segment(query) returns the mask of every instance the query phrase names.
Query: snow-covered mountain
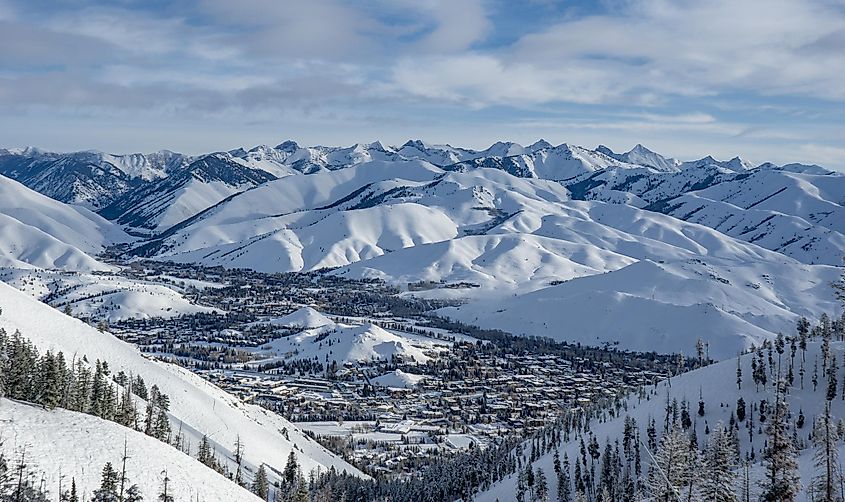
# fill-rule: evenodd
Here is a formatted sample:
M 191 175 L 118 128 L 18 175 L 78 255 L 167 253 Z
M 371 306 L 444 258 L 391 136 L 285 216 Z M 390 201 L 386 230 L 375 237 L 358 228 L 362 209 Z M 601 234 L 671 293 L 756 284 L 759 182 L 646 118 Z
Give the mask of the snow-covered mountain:
M 633 164 L 651 167 L 660 171 L 669 172 L 676 171 L 680 168 L 681 162 L 675 159 L 665 157 L 655 152 L 650 150 L 641 144 L 638 144 L 629 151 L 621 154 L 615 153 L 605 145 L 601 145 L 595 150 L 608 156 L 629 164 Z
M 164 150 L 150 154 L 113 155 L 94 151 L 86 151 L 63 154 L 48 152 L 33 148 L 0 150 L 0 174 L 17 180 L 33 189 L 60 201 L 85 205 L 92 209 L 102 208 L 136 186 L 162 178 L 185 164 L 188 158 L 180 154 Z
M 100 210 L 101 215 L 122 225 L 134 228 L 147 230 L 166 229 L 194 216 L 200 212 L 235 194 L 277 178 L 266 171 L 252 167 L 249 163 L 225 153 L 219 153 L 202 157 L 194 161 L 184 168 L 152 183 L 141 185 L 126 193 L 109 205 Z
M 831 305 L 825 285 L 838 274 L 845 245 L 842 204 L 845 200 L 845 176 L 813 166 L 764 164 L 755 168 L 738 157 L 723 162 L 710 156 L 684 163 L 638 145 L 621 155 L 603 146 L 595 150 L 541 140 L 529 146 L 500 141 L 481 151 L 413 140 L 397 147 L 375 142 L 344 147 L 302 146 L 292 141 L 190 158 L 172 153 L 169 162 L 135 159 L 139 165 L 163 168 L 127 170 L 128 161 L 112 162 L 135 183 L 99 213 L 140 236 L 128 256 L 273 272 L 305 271 L 336 267 L 335 274 L 355 278 L 380 278 L 402 286 L 423 281 L 435 286 L 415 289 L 414 294 L 464 299 L 470 303 L 448 315 L 481 323 L 498 318 L 495 313 L 515 317 L 513 331 L 646 349 L 652 339 L 677 330 L 660 322 L 659 312 L 672 310 L 690 321 L 712 315 L 723 327 L 711 336 L 727 356 L 753 341 L 772 337 L 800 315 L 816 316 Z M 580 302 L 600 315 L 611 313 L 619 320 L 638 310 L 654 312 L 630 335 L 582 325 L 576 335 L 547 331 Z M 58 155 L 30 149 L 6 152 L 4 158 L 72 159 L 78 154 Z M 690 336 L 667 342 L 675 350 L 691 350 Z M 703 281 L 695 299 L 682 293 L 685 285 Z M 530 303 L 563 306 L 534 312 Z M 587 279 L 594 293 L 585 297 L 579 287 Z M 530 322 L 523 322 L 511 313 L 531 313 Z M 731 340 L 716 341 L 722 332 L 732 332 Z M 665 293 L 655 295 L 641 284 Z M 30 238 L 25 247 L 38 249 Z
M 153 242 L 141 244 L 134 252 L 158 259 L 257 269 L 268 272 L 313 270 L 340 267 L 332 273 L 353 278 L 379 278 L 401 285 L 422 282 L 457 286 L 431 289 L 416 294 L 469 299 L 469 304 L 442 313 L 460 320 L 489 327 L 503 327 L 520 334 L 549 336 L 595 344 L 618 343 L 624 348 L 648 350 L 658 338 L 665 349 L 690 352 L 698 336 L 710 341 L 720 358 L 734 354 L 739 349 L 771 337 L 794 323 L 797 316 L 815 317 L 832 308 L 832 296 L 827 286 L 842 270 L 835 267 L 810 265 L 695 223 L 622 203 L 570 200 L 571 192 L 553 180 L 517 177 L 501 170 L 480 168 L 449 172 L 422 161 L 364 163 L 351 168 L 279 179 L 234 196 Z M 560 330 L 560 326 L 569 316 L 585 320 L 576 330 Z M 633 329 L 632 333 L 608 329 L 613 322 Z M 700 331 L 685 333 L 678 326 L 700 325 Z M 680 324 L 663 323 L 670 311 Z M 609 324 L 592 322 L 593 318 L 606 318 Z M 595 309 L 591 317 L 578 314 Z M 700 321 L 713 317 L 712 326 Z M 701 284 L 686 295 L 691 284 Z M 638 319 L 637 312 L 650 312 Z
M 129 237 L 118 226 L 83 207 L 68 205 L 36 192 L 11 179 L 0 175 L 0 266 L 24 268 L 39 267 L 81 271 L 104 270 L 109 267 L 92 258 L 110 244 L 130 241 Z
M 451 170 L 465 170 L 475 168 L 493 168 L 500 169 L 516 176 L 530 178 L 539 178 L 560 181 L 573 179 L 579 176 L 612 167 L 654 169 L 649 166 L 643 166 L 632 164 L 616 159 L 598 151 L 594 151 L 576 146 L 562 144 L 556 147 L 544 147 L 533 150 L 529 148 L 526 152 L 511 145 L 503 155 L 479 155 L 467 161 L 459 162 L 447 168 Z M 518 151 L 521 153 L 515 154 L 509 152 Z

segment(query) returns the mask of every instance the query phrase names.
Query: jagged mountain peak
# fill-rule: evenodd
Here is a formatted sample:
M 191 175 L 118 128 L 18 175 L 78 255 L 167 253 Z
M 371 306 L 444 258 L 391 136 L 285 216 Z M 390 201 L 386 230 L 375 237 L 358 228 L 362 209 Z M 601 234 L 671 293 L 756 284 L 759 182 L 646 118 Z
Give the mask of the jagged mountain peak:
M 533 152 L 550 148 L 553 148 L 553 145 L 544 139 L 541 138 L 537 141 L 526 147 L 526 150 Z
M 300 145 L 296 142 L 292 140 L 286 140 L 275 147 L 276 150 L 282 151 L 286 153 L 292 153 L 299 149 Z

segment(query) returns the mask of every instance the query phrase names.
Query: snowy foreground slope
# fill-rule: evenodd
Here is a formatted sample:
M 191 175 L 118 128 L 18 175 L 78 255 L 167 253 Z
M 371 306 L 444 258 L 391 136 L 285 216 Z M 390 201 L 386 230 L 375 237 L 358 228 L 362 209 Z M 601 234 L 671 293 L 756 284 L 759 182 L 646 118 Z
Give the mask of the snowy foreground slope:
M 29 468 L 39 476 L 43 473 L 45 485 L 53 498 L 57 496 L 61 477 L 62 491 L 69 489 L 71 478 L 75 481 L 79 495 L 88 500 L 92 492 L 100 486 L 102 466 L 107 462 L 120 467 L 124 451 L 124 440 L 129 454 L 126 466 L 127 476 L 132 484 L 137 484 L 146 500 L 153 500 L 161 491 L 166 470 L 169 494 L 179 501 L 259 501 L 256 496 L 201 463 L 170 446 L 142 433 L 94 416 L 61 409 L 49 411 L 37 406 L 0 398 L 0 436 L 7 458 L 15 461 L 23 451 Z
M 113 373 L 122 372 L 142 376 L 149 386 L 156 385 L 171 398 L 170 416 L 173 429 L 177 431 L 181 427 L 194 446 L 198 445 L 203 434 L 207 434 L 223 457 L 230 457 L 228 450 L 232 448 L 239 435 L 245 446 L 245 462 L 255 470 L 262 462 L 280 472 L 289 453 L 295 451 L 300 460 L 304 472 L 332 467 L 357 473 L 358 471 L 306 437 L 288 421 L 279 416 L 254 405 L 245 404 L 194 374 L 177 366 L 147 359 L 134 347 L 45 305 L 4 283 L 0 283 L 0 307 L 3 311 L 0 324 L 9 334 L 18 330 L 42 351 L 63 351 L 68 359 L 86 357 L 90 362 L 98 359 L 107 361 Z
M 718 423 L 728 425 L 732 415 L 736 418 L 737 400 L 742 397 L 747 407 L 746 419 L 738 422 L 739 453 L 743 460 L 753 455 L 750 471 L 751 485 L 751 500 L 756 500 L 761 490 L 758 485 L 764 474 L 761 456 L 767 436 L 765 431 L 766 422 L 760 424 L 758 407 L 761 400 L 768 400 L 770 409 L 767 413 L 771 418 L 775 400 L 775 391 L 772 382 L 776 375 L 766 363 L 767 384 L 757 387 L 751 378 L 753 353 L 741 356 L 742 388 L 737 388 L 736 377 L 737 359 L 733 358 L 682 374 L 645 389 L 645 397 L 631 396 L 616 417 L 605 416 L 605 420 L 592 419 L 589 430 L 595 435 L 602 452 L 607 442 L 622 441 L 625 417 L 629 416 L 636 420 L 642 442 L 646 443 L 648 422 L 655 419 L 658 438 L 662 435 L 667 401 L 688 402 L 692 425 L 686 433 L 691 435 L 694 428 L 701 449 L 707 444 L 708 430 L 712 432 Z M 803 352 L 797 349 L 795 357 L 791 359 L 789 342 L 781 359 L 784 374 L 792 359 L 794 366 L 794 382 L 787 395 L 790 412 L 788 437 L 795 437 L 803 449 L 799 450 L 798 459 L 802 485 L 798 501 L 810 501 L 806 488 L 816 471 L 813 466 L 813 448 L 809 436 L 815 419 L 823 412 L 828 379 L 821 374 L 822 357 L 820 340 L 816 339 L 808 344 L 802 388 L 799 370 Z M 516 500 L 517 476 L 511 475 L 476 497 L 478 502 Z M 542 455 L 533 465 L 533 469 L 543 469 L 549 482 L 550 494 L 557 493 L 557 477 L 553 467 L 553 453 Z M 842 393 L 843 375 L 841 369 L 837 375 L 838 383 L 836 396 L 831 403 L 832 414 L 836 419 L 845 418 L 845 400 Z M 565 453 L 572 462 L 580 455 L 580 439 L 573 435 L 570 441 L 562 441 L 558 448 L 561 460 Z M 841 362 L 845 355 L 845 342 L 831 342 L 831 358 Z M 812 382 L 813 368 L 817 362 L 819 366 L 819 384 L 816 391 Z M 649 459 L 644 446 L 641 453 L 644 477 L 648 471 Z M 699 400 L 704 401 L 704 416 L 697 414 Z M 845 454 L 845 445 L 840 441 L 837 447 L 841 456 Z M 799 411 L 805 417 L 802 427 L 798 429 Z M 741 481 L 738 467 L 736 489 L 739 494 Z M 748 423 L 753 420 L 752 439 L 749 439 Z M 774 356 L 776 365 L 778 356 L 775 351 Z M 600 457 L 597 461 L 597 471 L 601 461 Z

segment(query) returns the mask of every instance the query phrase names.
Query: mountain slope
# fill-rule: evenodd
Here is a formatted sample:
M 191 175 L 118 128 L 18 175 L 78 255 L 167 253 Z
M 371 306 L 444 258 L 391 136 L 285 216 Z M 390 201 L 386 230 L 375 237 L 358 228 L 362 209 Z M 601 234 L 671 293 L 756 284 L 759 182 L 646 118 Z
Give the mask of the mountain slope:
M 63 202 L 81 204 L 93 209 L 104 207 L 126 192 L 142 184 L 165 176 L 168 171 L 176 169 L 186 161 L 186 157 L 169 151 L 163 151 L 152 154 L 112 155 L 99 152 L 87 151 L 60 154 L 28 148 L 21 150 L 0 150 L 0 174 L 10 177 L 43 194 Z
M 129 454 L 126 464 L 127 476 L 131 483 L 137 484 L 146 500 L 154 500 L 162 489 L 165 469 L 169 478 L 168 491 L 176 500 L 217 500 L 258 502 L 259 498 L 201 463 L 170 446 L 144 434 L 94 416 L 60 409 L 48 411 L 40 407 L 0 398 L 0 423 L 4 423 L 3 448 L 8 457 L 14 460 L 17 453 L 25 450 L 28 467 L 39 475 L 43 474 L 45 485 L 55 498 L 60 484 L 67 491 L 73 478 L 79 494 L 90 494 L 100 486 L 102 467 L 107 461 L 120 468 L 125 444 Z
M 317 468 L 326 469 L 332 466 L 354 473 L 358 471 L 306 437 L 287 420 L 258 406 L 246 404 L 179 366 L 147 359 L 133 346 L 123 342 L 107 333 L 103 333 L 78 320 L 66 316 L 5 284 L 0 282 L 0 305 L 4 314 L 0 318 L 0 324 L 9 334 L 18 330 L 41 350 L 62 351 L 70 357 L 106 360 L 112 371 L 142 376 L 149 386 L 156 385 L 171 398 L 170 417 L 174 429 L 181 427 L 193 445 L 198 445 L 203 434 L 207 434 L 225 458 L 231 455 L 227 452 L 239 437 L 247 445 L 244 456 L 246 463 L 256 468 L 262 462 L 281 472 L 288 453 L 295 450 L 305 473 Z
M 694 429 L 700 447 L 704 447 L 717 423 L 728 425 L 736 417 L 737 401 L 741 396 L 750 411 L 744 420 L 736 422 L 740 457 L 745 460 L 754 452 L 750 471 L 751 499 L 755 500 L 761 491 L 758 484 L 765 475 L 760 455 L 767 437 L 763 430 L 768 423 L 759 420 L 759 402 L 767 399 L 770 411 L 775 401 L 773 381 L 776 373 L 767 367 L 768 385 L 756 385 L 751 379 L 753 354 L 744 354 L 740 359 L 742 374 L 742 388 L 738 390 L 736 382 L 737 359 L 733 358 L 676 376 L 646 388 L 642 396 L 633 396 L 627 399 L 620 413 L 602 420 L 591 419 L 589 429 L 600 446 L 600 457 L 595 461 L 599 466 L 603 456 L 601 448 L 607 442 L 622 441 L 625 418 L 629 416 L 636 420 L 643 443 L 641 460 L 644 476 L 650 462 L 645 446 L 647 423 L 653 418 L 657 423 L 657 435 L 662 436 L 667 403 L 687 401 L 690 407 L 691 427 L 688 434 Z M 809 342 L 805 356 L 799 349 L 793 359 L 788 345 L 782 357 L 782 366 L 787 367 L 792 360 L 797 369 L 803 360 L 808 373 L 801 378 L 796 369 L 793 383 L 786 398 L 790 408 L 789 435 L 806 448 L 799 451 L 798 462 L 802 485 L 797 500 L 802 502 L 812 500 L 807 488 L 811 478 L 818 470 L 814 468 L 812 447 L 809 438 L 813 422 L 822 412 L 825 405 L 826 385 L 814 386 L 811 382 L 813 361 L 822 361 L 821 343 L 817 340 Z M 479 502 L 515 499 L 517 484 L 516 475 L 511 475 L 474 498 Z M 553 462 L 553 453 L 547 453 L 531 464 L 535 470 L 542 469 L 547 477 L 551 493 L 556 493 L 557 485 Z M 565 455 L 572 461 L 580 455 L 580 438 L 573 433 L 571 439 L 559 443 L 559 453 L 561 460 Z M 838 419 L 845 416 L 845 401 L 836 396 L 830 403 L 833 416 Z M 845 342 L 832 342 L 831 347 L 831 359 L 841 360 L 845 352 Z M 696 413 L 696 404 L 700 399 L 704 404 L 704 416 Z M 797 424 L 799 411 L 806 419 L 801 429 Z M 839 454 L 845 454 L 845 446 L 838 444 Z M 750 433 L 747 429 L 750 420 L 755 424 Z
M 825 311 L 833 311 L 837 305 L 828 285 L 839 276 L 840 269 L 802 265 L 778 265 L 770 263 L 742 263 L 737 261 L 690 258 L 662 263 L 644 260 L 612 272 L 579 278 L 514 298 L 480 299 L 461 306 L 441 310 L 443 315 L 484 327 L 501 329 L 517 334 L 545 336 L 565 341 L 596 345 L 608 344 L 631 350 L 694 353 L 697 338 L 709 343 L 711 356 L 720 360 L 791 329 L 800 315 L 816 318 Z
M 785 254 L 806 263 L 841 264 L 841 256 L 845 246 L 845 198 L 845 176 L 807 174 L 761 168 L 747 176 L 740 176 L 654 205 L 654 209 L 687 221 L 703 224 L 727 234 Z
M 0 266 L 22 268 L 35 267 L 81 271 L 106 270 L 110 268 L 92 257 L 111 244 L 130 241 L 130 237 L 112 223 L 84 208 L 65 204 L 38 193 L 11 179 L 0 175 Z
M 277 178 L 270 173 L 250 167 L 238 159 L 226 154 L 214 154 L 200 158 L 181 170 L 154 183 L 146 184 L 122 196 L 100 211 L 101 215 L 122 225 L 147 230 L 163 230 L 194 216 L 204 210 L 235 194 Z

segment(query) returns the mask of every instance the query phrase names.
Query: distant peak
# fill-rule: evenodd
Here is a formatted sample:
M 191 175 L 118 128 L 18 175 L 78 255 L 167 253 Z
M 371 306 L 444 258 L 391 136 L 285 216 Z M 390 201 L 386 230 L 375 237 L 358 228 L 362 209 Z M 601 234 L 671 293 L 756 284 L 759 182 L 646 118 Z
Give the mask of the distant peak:
M 409 140 L 401 146 L 404 147 L 408 147 L 415 148 L 422 151 L 426 149 L 428 145 L 424 142 L 423 141 L 418 139 L 413 139 L 415 140 Z
M 597 146 L 596 151 L 605 155 L 610 156 L 612 157 L 616 155 L 616 153 L 608 147 L 602 144 L 602 145 Z
M 288 153 L 292 153 L 301 147 L 295 141 L 287 140 L 282 143 L 276 146 L 275 149 L 281 151 Z
M 386 151 L 386 149 L 383 144 L 379 141 L 378 140 L 366 145 L 370 149 L 381 151 Z
M 638 143 L 628 152 L 630 153 L 656 153 L 639 143 Z
M 542 138 L 540 139 L 534 143 L 528 146 L 528 149 L 535 151 L 549 148 L 553 148 L 551 147 L 554 146 Z

